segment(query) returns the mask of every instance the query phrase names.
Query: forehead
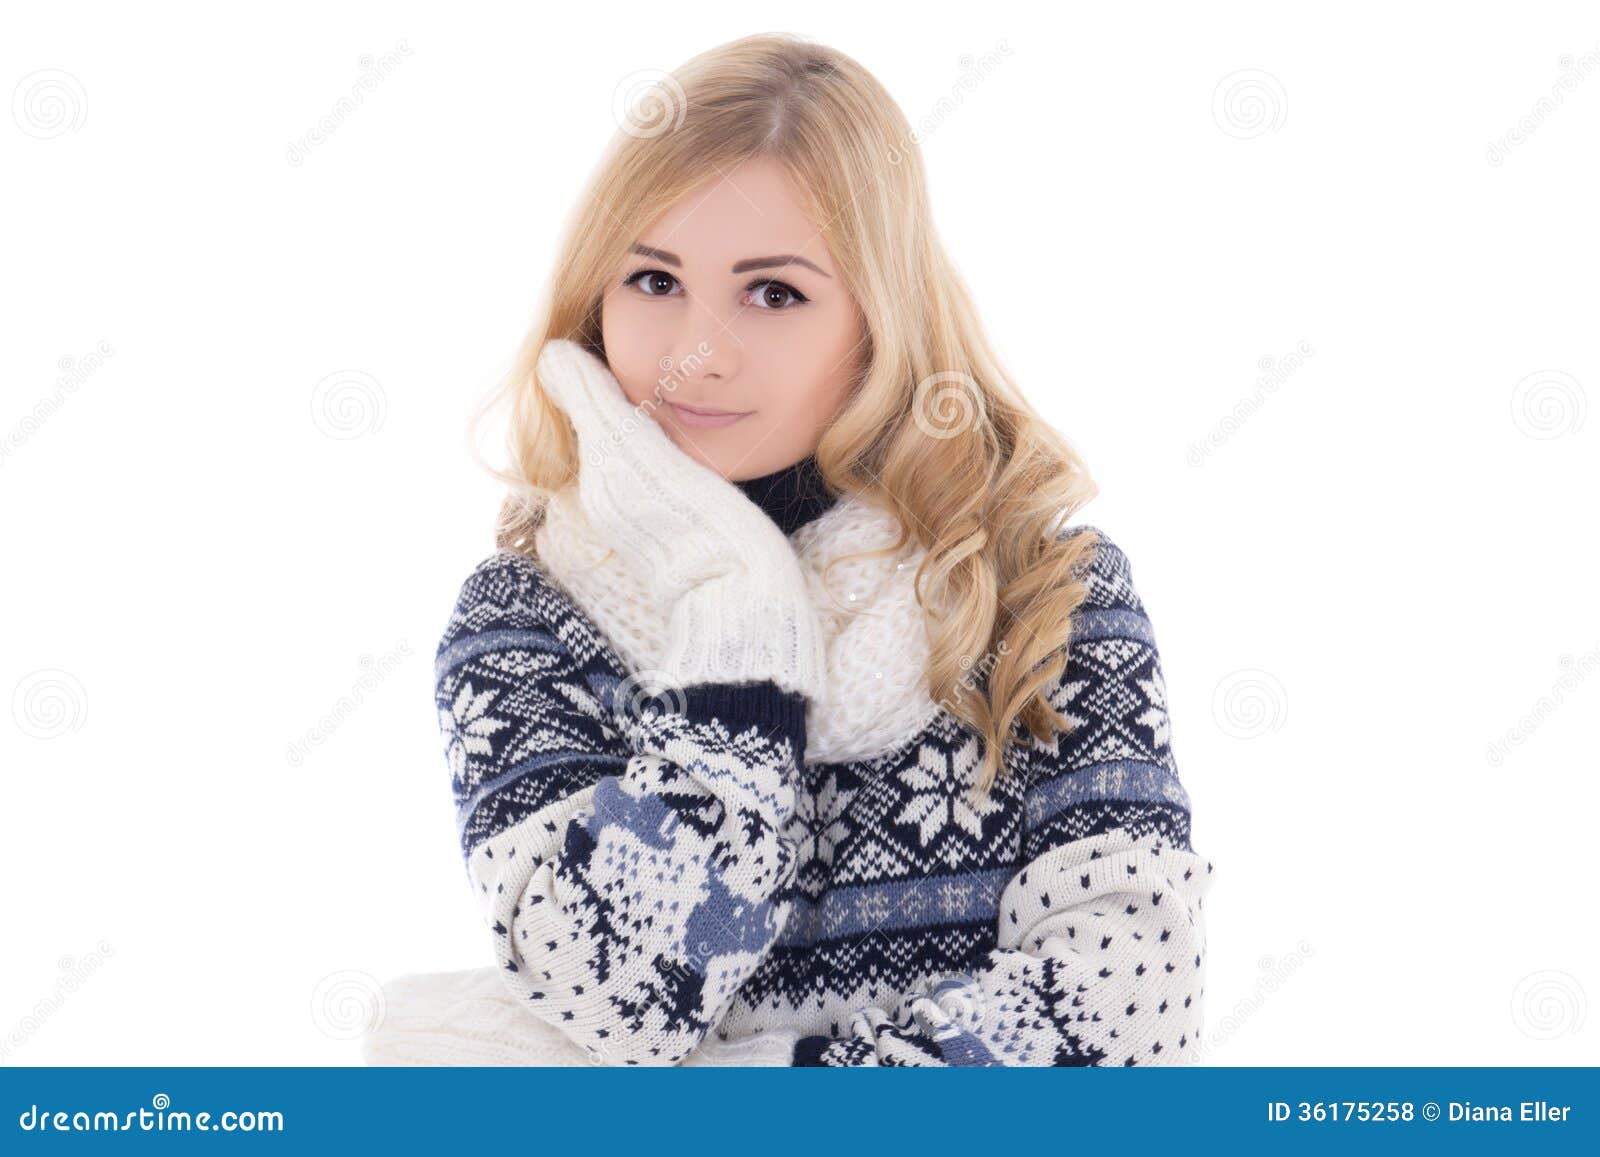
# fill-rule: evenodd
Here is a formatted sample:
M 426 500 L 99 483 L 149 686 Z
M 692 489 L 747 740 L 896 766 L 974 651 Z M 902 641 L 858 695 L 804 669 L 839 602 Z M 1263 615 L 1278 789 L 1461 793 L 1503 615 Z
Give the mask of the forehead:
M 688 270 L 696 268 L 726 274 L 735 262 L 748 258 L 782 254 L 806 256 L 830 274 L 837 274 L 826 242 L 800 202 L 799 193 L 780 165 L 769 158 L 758 158 L 712 176 L 684 196 L 646 228 L 637 241 L 678 255 Z

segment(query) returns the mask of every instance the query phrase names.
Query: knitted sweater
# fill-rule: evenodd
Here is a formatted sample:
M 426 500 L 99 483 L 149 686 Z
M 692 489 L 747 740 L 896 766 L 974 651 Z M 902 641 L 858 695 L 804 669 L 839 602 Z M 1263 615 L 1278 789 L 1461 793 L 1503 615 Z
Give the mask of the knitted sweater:
M 606 1065 L 682 1064 L 703 1043 L 747 1044 L 769 1062 L 805 1066 L 1043 1066 L 1192 1063 L 1203 1021 L 1204 900 L 1213 866 L 1191 848 L 1189 800 L 1176 772 L 1156 641 L 1123 552 L 1097 527 L 1068 528 L 1098 538 L 1064 673 L 1049 694 L 1075 727 L 1041 744 L 1018 723 L 1004 773 L 987 797 L 969 798 L 981 752 L 977 735 L 926 694 L 927 639 L 912 582 L 922 549 L 822 570 L 830 559 L 898 538 L 894 518 L 852 497 L 827 494 L 811 459 L 738 487 L 783 527 L 804 567 L 828 636 L 828 694 L 816 703 L 772 683 L 702 684 L 652 697 L 641 677 L 666 645 L 649 575 L 628 574 L 586 549 L 576 504 L 553 499 L 537 537 L 538 560 L 504 550 L 481 561 L 463 584 L 436 653 L 436 695 L 464 860 L 504 982 L 521 1007 Z

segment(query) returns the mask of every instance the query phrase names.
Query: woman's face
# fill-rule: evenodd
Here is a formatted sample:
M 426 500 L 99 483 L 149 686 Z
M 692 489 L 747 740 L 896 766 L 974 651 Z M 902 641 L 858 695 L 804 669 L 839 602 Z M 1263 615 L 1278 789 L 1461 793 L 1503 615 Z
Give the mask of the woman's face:
M 816 225 L 806 216 L 780 163 L 757 157 L 705 182 L 646 228 L 611 281 L 602 303 L 603 340 L 608 364 L 631 402 L 656 419 L 677 446 L 733 481 L 780 471 L 814 451 L 825 429 L 842 406 L 860 363 L 865 324 Z

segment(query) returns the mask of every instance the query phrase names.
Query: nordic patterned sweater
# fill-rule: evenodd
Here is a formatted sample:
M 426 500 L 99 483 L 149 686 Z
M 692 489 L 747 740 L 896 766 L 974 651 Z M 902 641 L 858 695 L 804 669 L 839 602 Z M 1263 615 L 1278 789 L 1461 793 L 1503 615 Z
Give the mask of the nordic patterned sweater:
M 632 672 L 646 653 L 611 600 L 618 578 L 580 589 L 577 570 L 501 550 L 467 576 L 436 652 L 436 696 L 464 860 L 505 982 L 521 1006 L 605 1065 L 678 1065 L 704 1042 L 750 1042 L 793 1066 L 1060 1066 L 1194 1063 L 1203 1019 L 1204 900 L 1213 866 L 1191 848 L 1189 801 L 1175 769 L 1157 644 L 1123 552 L 1098 528 L 1079 526 L 1099 540 L 1053 703 L 1075 726 L 1043 744 L 1022 729 L 988 798 L 968 798 L 980 756 L 976 734 L 919 690 L 872 705 L 871 693 L 849 690 L 831 712 L 771 683 L 701 684 L 671 695 L 642 696 Z M 916 687 L 926 648 L 891 605 L 921 555 L 912 552 L 888 570 L 855 573 L 864 605 L 838 627 L 840 655 L 867 655 L 867 684 Z M 805 560 L 841 554 L 850 518 L 808 460 L 739 487 L 780 524 Z

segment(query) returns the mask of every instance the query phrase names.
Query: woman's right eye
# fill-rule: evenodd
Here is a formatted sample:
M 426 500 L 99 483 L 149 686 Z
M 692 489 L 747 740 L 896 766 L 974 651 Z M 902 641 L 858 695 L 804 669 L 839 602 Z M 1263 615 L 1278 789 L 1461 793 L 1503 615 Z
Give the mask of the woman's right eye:
M 673 296 L 672 287 L 679 284 L 676 278 L 662 270 L 647 269 L 634 272 L 623 281 L 624 286 L 639 285 L 643 293 L 648 296 Z

